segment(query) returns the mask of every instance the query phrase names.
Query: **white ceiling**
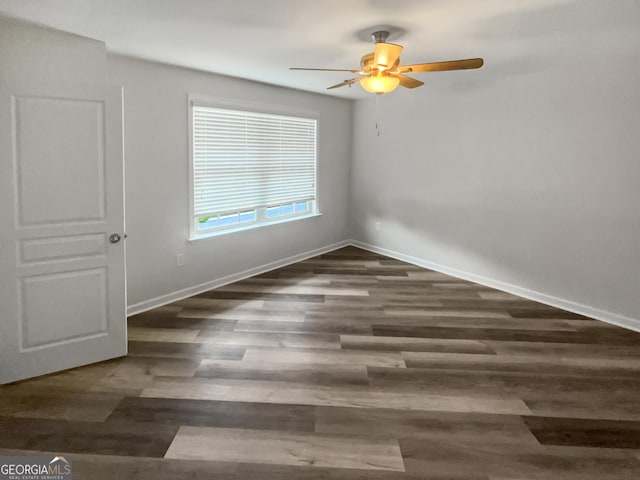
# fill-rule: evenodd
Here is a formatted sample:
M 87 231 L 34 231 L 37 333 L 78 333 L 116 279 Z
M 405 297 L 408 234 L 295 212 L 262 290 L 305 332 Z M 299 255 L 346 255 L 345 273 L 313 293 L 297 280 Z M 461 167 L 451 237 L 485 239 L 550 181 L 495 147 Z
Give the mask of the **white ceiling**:
M 605 2 L 600 0 L 204 0 L 0 0 L 0 13 L 21 18 L 105 42 L 110 52 L 137 57 L 289 87 L 350 98 L 369 96 L 358 85 L 327 91 L 326 87 L 351 77 L 342 73 L 289 71 L 288 67 L 358 68 L 360 56 L 373 49 L 368 36 L 377 26 L 388 25 L 400 30 L 387 41 L 405 45 L 401 63 L 407 64 L 484 56 L 486 66 L 480 71 L 415 74 L 416 78 L 428 82 L 431 74 L 449 79 L 470 78 L 485 81 L 497 75 L 517 74 L 547 62 L 561 62 L 561 55 L 578 55 L 589 46 L 601 48 L 613 40 L 619 47 L 621 36 L 638 27 L 638 17 L 628 19 L 629 5 L 638 0 L 620 0 Z

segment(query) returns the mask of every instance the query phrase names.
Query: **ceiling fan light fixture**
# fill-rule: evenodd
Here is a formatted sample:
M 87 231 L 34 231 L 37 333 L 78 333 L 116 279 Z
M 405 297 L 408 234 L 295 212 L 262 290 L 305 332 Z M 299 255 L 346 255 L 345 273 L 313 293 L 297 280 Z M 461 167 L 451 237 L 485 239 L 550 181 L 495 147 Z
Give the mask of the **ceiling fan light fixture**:
M 304 68 L 292 67 L 291 70 L 307 70 L 345 72 L 357 74 L 362 76 L 349 79 L 327 88 L 329 90 L 350 85 L 359 82 L 364 90 L 371 93 L 379 94 L 392 92 L 399 86 L 410 89 L 422 86 L 423 82 L 405 74 L 409 73 L 432 72 L 456 70 L 476 69 L 482 67 L 484 63 L 483 58 L 475 58 L 405 65 L 401 65 L 400 56 L 404 48 L 402 45 L 386 43 L 389 33 L 387 29 L 375 31 L 372 35 L 375 44 L 374 51 L 361 56 L 360 69 Z M 395 32 L 402 31 L 395 28 Z
M 377 94 L 387 93 L 391 92 L 397 88 L 400 82 L 398 77 L 382 75 L 372 75 L 360 79 L 360 83 L 364 90 Z

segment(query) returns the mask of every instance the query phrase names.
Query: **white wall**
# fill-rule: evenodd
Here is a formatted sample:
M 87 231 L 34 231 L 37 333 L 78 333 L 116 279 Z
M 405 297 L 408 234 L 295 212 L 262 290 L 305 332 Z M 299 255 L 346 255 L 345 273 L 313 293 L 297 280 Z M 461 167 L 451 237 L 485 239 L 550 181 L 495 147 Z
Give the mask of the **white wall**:
M 52 81 L 62 84 L 70 85 L 104 83 L 106 76 L 105 44 L 100 41 L 67 33 L 26 22 L 13 18 L 0 15 L 0 50 L 2 50 L 2 58 L 20 58 L 20 62 L 5 61 L 0 66 L 3 70 L 3 77 L 8 79 L 17 78 L 22 79 L 26 76 L 37 78 L 37 83 Z
M 134 312 L 192 292 L 203 284 L 213 285 L 255 269 L 344 241 L 347 237 L 349 166 L 351 148 L 352 102 L 334 98 L 118 56 L 108 56 L 108 68 L 112 83 L 124 85 L 125 179 L 126 200 L 128 305 Z M 204 239 L 189 243 L 188 153 L 187 94 L 221 97 L 319 112 L 319 193 L 321 216 L 302 220 Z M 185 253 L 185 266 L 176 267 L 177 253 Z
M 577 3 L 548 18 L 520 19 L 509 24 L 496 24 L 488 35 L 504 35 L 517 43 L 526 37 L 520 57 L 494 59 L 478 45 L 478 55 L 486 55 L 484 70 L 427 74 L 419 77 L 428 83 L 420 89 L 384 95 L 378 108 L 374 98 L 358 101 L 355 110 L 354 152 L 351 190 L 352 238 L 414 259 L 525 294 L 640 328 L 640 48 L 640 4 L 636 2 L 584 2 Z M 380 137 L 376 137 L 375 120 L 382 121 Z M 375 229 L 375 221 L 383 224 L 380 232 Z

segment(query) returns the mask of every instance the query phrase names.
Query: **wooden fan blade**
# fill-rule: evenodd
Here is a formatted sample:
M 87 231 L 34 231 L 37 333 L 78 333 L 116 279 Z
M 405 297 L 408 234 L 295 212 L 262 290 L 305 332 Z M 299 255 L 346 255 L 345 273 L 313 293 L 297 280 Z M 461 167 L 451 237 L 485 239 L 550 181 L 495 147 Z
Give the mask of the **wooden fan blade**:
M 414 72 L 422 72 L 445 71 L 451 70 L 474 69 L 481 68 L 485 61 L 481 58 L 472 58 L 474 59 L 469 59 L 450 61 L 439 62 L 410 65 L 404 65 L 398 68 L 402 73 Z
M 372 66 L 373 68 L 380 67 L 383 69 L 389 69 L 393 67 L 403 49 L 401 45 L 380 42 L 375 44 L 375 49 L 373 62 Z
M 362 78 L 360 77 L 352 79 L 348 80 L 346 80 L 343 82 L 329 87 L 326 89 L 333 89 L 341 87 L 348 85 L 350 85 L 360 80 Z
M 288 68 L 291 70 L 295 70 L 316 71 L 322 71 L 341 72 L 360 73 L 360 70 L 342 69 L 317 68 L 307 68 L 293 67 Z
M 420 81 L 408 76 L 400 74 L 397 75 L 400 81 L 400 85 L 407 88 L 415 88 L 424 85 L 424 82 Z

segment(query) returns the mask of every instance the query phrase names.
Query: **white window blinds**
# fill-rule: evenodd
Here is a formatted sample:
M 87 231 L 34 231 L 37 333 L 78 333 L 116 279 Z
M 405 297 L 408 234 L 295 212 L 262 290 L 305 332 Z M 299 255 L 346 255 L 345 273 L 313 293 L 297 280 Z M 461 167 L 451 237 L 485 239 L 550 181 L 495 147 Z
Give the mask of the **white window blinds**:
M 250 209 L 299 201 L 313 200 L 316 196 L 316 135 L 317 121 L 312 119 L 198 106 L 193 105 L 193 173 L 194 215 L 198 216 Z

